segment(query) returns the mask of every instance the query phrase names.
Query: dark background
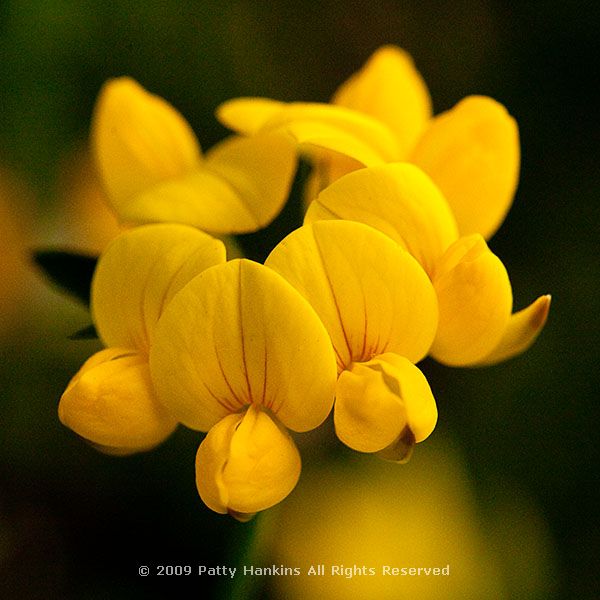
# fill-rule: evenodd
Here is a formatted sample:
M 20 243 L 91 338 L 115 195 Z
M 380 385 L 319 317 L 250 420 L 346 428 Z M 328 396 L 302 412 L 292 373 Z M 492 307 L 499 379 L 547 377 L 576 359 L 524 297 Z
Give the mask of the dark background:
M 61 164 L 86 142 L 93 104 L 100 86 L 109 77 L 128 74 L 175 105 L 191 123 L 205 149 L 227 134 L 213 117 L 214 108 L 229 97 L 258 94 L 284 100 L 327 101 L 334 89 L 382 43 L 395 43 L 410 51 L 429 86 L 437 114 L 469 94 L 487 94 L 504 103 L 519 123 L 522 147 L 521 179 L 514 206 L 490 245 L 507 265 L 519 309 L 544 292 L 554 295 L 549 323 L 534 347 L 523 356 L 488 370 L 449 369 L 427 362 L 424 366 L 440 407 L 439 433 L 457 438 L 482 505 L 493 511 L 495 498 L 486 490 L 516 484 L 533 498 L 552 538 L 555 556 L 555 598 L 590 600 L 600 597 L 598 574 L 598 393 L 599 278 L 598 243 L 600 228 L 597 71 L 598 11 L 594 2 L 525 2 L 510 6 L 502 1 L 378 2 L 265 2 L 134 2 L 0 1 L 0 172 L 19 178 L 22 194 L 9 194 L 5 206 L 31 248 L 55 242 L 61 219 L 68 219 L 58 179 Z M 187 561 L 217 565 L 238 555 L 253 528 L 211 513 L 200 503 L 193 485 L 193 456 L 200 437 L 183 429 L 153 453 L 117 460 L 98 454 L 61 426 L 55 413 L 58 399 L 69 379 L 97 346 L 95 342 L 71 342 L 65 336 L 90 322 L 84 310 L 51 290 L 30 269 L 18 305 L 0 332 L 0 598 L 162 598 L 158 578 L 138 578 L 137 565 Z M 268 245 L 274 245 L 292 225 L 289 211 L 268 230 Z M 264 243 L 251 235 L 242 242 L 251 256 L 264 254 Z M 4 234 L 0 247 L 5 254 L 13 252 L 11 237 Z

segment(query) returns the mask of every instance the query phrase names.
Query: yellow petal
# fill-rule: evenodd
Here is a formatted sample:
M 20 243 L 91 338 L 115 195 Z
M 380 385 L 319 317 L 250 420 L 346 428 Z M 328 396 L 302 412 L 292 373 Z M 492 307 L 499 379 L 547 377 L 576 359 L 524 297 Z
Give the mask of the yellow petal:
M 152 375 L 159 398 L 181 422 L 192 428 L 206 431 L 227 414 L 239 410 L 252 403 L 266 407 L 286 426 L 297 431 L 309 430 L 319 425 L 332 408 L 336 375 L 334 354 L 326 330 L 308 303 L 281 277 L 266 267 L 247 260 L 235 260 L 203 272 L 186 286 L 170 303 L 158 325 L 150 357 Z
M 229 100 L 221 104 L 216 110 L 216 117 L 222 124 L 232 130 L 244 135 L 253 135 L 257 133 L 271 117 L 280 111 L 285 105 L 285 103 L 265 98 L 255 97 L 243 97 Z
M 400 354 L 415 362 L 423 358 L 432 343 L 437 323 L 437 309 L 435 295 L 429 279 L 416 260 L 391 239 L 372 228 L 356 222 L 331 220 L 303 226 L 285 238 L 271 253 L 265 264 L 285 277 L 312 305 L 327 328 L 336 351 L 339 372 L 352 363 L 370 360 L 374 356 L 388 351 Z
M 196 458 L 196 480 L 198 492 L 206 505 L 217 513 L 230 513 L 242 519 L 276 504 L 285 498 L 295 486 L 300 475 L 301 465 L 300 455 L 293 441 L 285 429 L 279 425 L 264 411 L 252 404 L 245 413 L 229 415 L 213 426 L 200 446 Z
M 241 233 L 253 232 L 266 226 L 279 214 L 288 196 L 296 166 L 296 153 L 295 146 L 288 136 L 280 133 L 258 135 L 251 138 L 231 137 L 211 149 L 202 165 L 182 176 L 149 187 L 128 201 L 121 209 L 121 218 L 134 223 L 169 222 L 188 224 L 216 234 Z
M 226 102 L 217 109 L 217 118 L 225 125 L 238 133 L 249 134 L 268 131 L 284 131 L 291 135 L 298 144 L 318 147 L 342 153 L 359 161 L 363 164 L 373 164 L 399 159 L 398 145 L 391 131 L 383 124 L 365 114 L 339 106 L 317 103 L 284 103 L 264 98 L 238 98 Z
M 176 426 L 176 422 L 156 399 L 152 389 L 147 359 L 134 351 L 122 348 L 109 348 L 101 351 L 92 356 L 72 379 L 60 400 L 58 411 L 61 422 L 79 435 L 99 446 L 111 449 L 119 455 L 146 450 L 160 443 L 170 435 Z
M 211 172 L 223 178 L 231 188 L 235 190 L 248 212 L 253 216 L 254 227 L 241 229 L 231 224 L 227 232 L 236 233 L 254 231 L 267 225 L 279 214 L 288 197 L 296 167 L 296 153 L 294 145 L 286 135 L 277 133 L 257 134 L 249 139 L 234 137 L 228 139 L 214 147 L 207 153 L 206 168 Z M 235 215 L 223 215 L 223 222 L 229 219 L 235 224 Z
M 282 130 L 287 132 L 301 145 L 314 146 L 343 154 L 358 161 L 366 166 L 399 160 L 400 156 L 398 145 L 392 133 L 386 126 L 370 116 L 343 107 L 317 103 L 303 103 L 297 102 L 285 105 L 281 111 L 273 115 L 263 126 L 264 131 Z
M 477 364 L 483 366 L 496 364 L 525 352 L 534 342 L 544 327 L 548 316 L 551 300 L 551 295 L 544 295 L 524 309 L 511 315 L 508 324 L 500 341 L 493 351 Z
M 414 151 L 411 160 L 425 171 L 439 187 L 454 211 L 461 235 L 479 233 L 488 240 L 502 223 L 511 205 L 518 181 L 520 154 L 517 124 L 503 106 L 490 98 L 479 96 L 472 96 L 464 99 L 452 109 L 437 116 L 423 135 Z
M 414 441 L 419 442 L 425 439 L 433 430 L 437 421 L 437 408 L 427 380 L 420 370 L 404 357 L 391 353 L 385 353 L 366 363 L 354 363 L 340 375 L 336 389 L 336 400 L 334 412 L 334 421 L 337 434 L 340 440 L 353 449 L 363 452 L 376 452 L 388 447 L 401 437 L 406 437 L 405 428 L 409 430 Z
M 305 213 L 311 202 L 317 197 L 320 192 L 326 188 L 333 182 L 345 175 L 359 169 L 363 168 L 363 164 L 342 154 L 334 152 L 329 152 L 321 156 L 315 156 L 312 161 L 313 167 L 311 172 L 304 186 L 303 195 L 303 201 Z
M 169 104 L 159 97 L 149 93 L 131 78 L 123 77 L 108 81 L 102 89 L 95 110 L 92 132 L 92 146 L 101 178 L 111 202 L 119 215 L 130 199 L 148 188 L 161 182 L 182 176 L 198 165 L 201 157 L 201 151 L 193 131 L 183 117 Z
M 332 102 L 370 115 L 385 123 L 395 135 L 399 145 L 402 159 L 407 157 L 430 119 L 432 113 L 431 100 L 425 82 L 415 67 L 412 59 L 408 53 L 395 46 L 387 45 L 376 50 L 361 69 L 347 80 L 335 93 Z
M 225 249 L 221 242 L 198 230 L 182 225 L 161 224 L 144 226 L 125 232 L 111 243 L 100 258 L 92 283 L 92 315 L 100 337 L 107 346 L 117 346 L 133 348 L 147 353 L 152 340 L 155 325 L 163 310 L 177 291 L 196 275 L 208 267 L 225 261 Z
M 498 344 L 507 327 L 512 305 L 512 290 L 506 269 L 498 257 L 491 252 L 480 235 L 475 234 L 458 239 L 446 252 L 438 264 L 433 279 L 439 305 L 439 326 L 430 354 L 438 361 L 451 366 L 467 366 L 476 363 L 489 354 Z
M 389 236 L 412 254 L 430 275 L 436 263 L 450 244 L 458 238 L 457 226 L 448 204 L 438 189 L 420 169 L 408 163 L 398 163 L 356 171 L 341 178 L 322 191 L 310 207 L 305 218 L 306 224 L 323 219 L 340 219 L 358 221 L 374 227 Z

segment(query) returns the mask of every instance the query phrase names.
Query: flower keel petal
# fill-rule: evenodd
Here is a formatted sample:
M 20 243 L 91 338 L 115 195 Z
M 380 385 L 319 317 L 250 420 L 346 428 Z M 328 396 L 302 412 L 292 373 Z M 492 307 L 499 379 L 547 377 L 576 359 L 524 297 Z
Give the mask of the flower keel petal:
M 270 507 L 284 499 L 294 488 L 300 475 L 301 463 L 297 448 L 288 433 L 260 408 L 252 404 L 244 414 L 236 414 L 225 417 L 211 429 L 199 448 L 196 459 L 196 481 L 199 494 L 206 505 L 217 513 L 231 513 L 239 519 Z
M 450 246 L 436 267 L 433 282 L 437 294 L 439 307 L 439 326 L 430 354 L 439 362 L 452 366 L 470 366 L 487 356 L 500 341 L 509 320 L 512 304 L 512 290 L 506 269 L 498 257 L 491 253 L 481 235 L 476 234 L 461 238 Z
M 110 453 L 125 454 L 147 450 L 159 444 L 171 434 L 177 425 L 175 420 L 158 401 L 153 393 L 148 366 L 144 357 L 131 350 L 120 348 L 112 348 L 98 352 L 89 359 L 72 379 L 60 400 L 58 411 L 61 422 L 81 436 L 103 449 L 107 448 Z
M 340 440 L 353 449 L 363 452 L 376 452 L 388 448 L 400 439 L 412 439 L 412 443 L 423 441 L 433 430 L 437 421 L 437 410 L 434 399 L 427 381 L 421 371 L 405 358 L 392 353 L 385 353 L 366 363 L 356 363 L 340 375 L 336 391 L 336 402 L 334 412 L 334 421 L 337 434 Z

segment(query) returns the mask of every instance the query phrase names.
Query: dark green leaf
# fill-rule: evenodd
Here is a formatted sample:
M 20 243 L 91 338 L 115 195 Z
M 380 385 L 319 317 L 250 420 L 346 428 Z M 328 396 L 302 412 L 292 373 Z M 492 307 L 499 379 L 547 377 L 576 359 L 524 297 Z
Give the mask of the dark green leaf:
M 98 335 L 94 325 L 90 325 L 84 328 L 83 328 L 68 336 L 72 340 L 83 340 L 98 339 Z
M 58 250 L 35 250 L 32 255 L 35 263 L 54 284 L 89 307 L 91 282 L 97 261 L 97 257 L 79 254 L 74 252 Z

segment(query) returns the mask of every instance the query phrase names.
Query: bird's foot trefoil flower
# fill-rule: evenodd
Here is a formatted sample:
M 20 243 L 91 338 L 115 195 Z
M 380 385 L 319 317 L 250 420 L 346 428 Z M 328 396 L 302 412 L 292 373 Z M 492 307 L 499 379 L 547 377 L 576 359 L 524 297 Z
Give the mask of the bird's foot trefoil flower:
M 353 449 L 364 452 L 386 451 L 386 457 L 401 460 L 406 458 L 413 444 L 426 438 L 434 428 L 437 418 L 436 405 L 425 377 L 414 364 L 426 355 L 434 339 L 438 318 L 438 310 L 434 290 L 426 274 L 414 258 L 391 239 L 372 228 L 356 222 L 332 220 L 306 225 L 289 235 L 271 253 L 265 264 L 285 277 L 311 304 L 327 328 L 336 354 L 339 377 L 337 382 L 334 422 L 339 439 Z
M 305 222 L 310 223 L 324 219 L 346 219 L 365 223 L 380 230 L 409 251 L 429 274 L 437 296 L 439 307 L 439 324 L 430 353 L 440 362 L 453 366 L 472 366 L 495 363 L 523 352 L 531 345 L 544 326 L 549 308 L 550 296 L 542 296 L 526 309 L 512 315 L 512 289 L 506 269 L 500 259 L 490 251 L 482 235 L 474 234 L 460 237 L 454 216 L 439 189 L 425 173 L 408 162 L 362 169 L 346 175 L 322 191 L 306 212 Z
M 187 284 L 170 303 L 159 322 L 150 352 L 150 369 L 157 396 L 178 421 L 193 429 L 209 432 L 198 450 L 196 465 L 197 485 L 201 498 L 212 510 L 242 518 L 269 507 L 282 500 L 294 487 L 300 473 L 300 459 L 295 446 L 286 429 L 301 432 L 316 428 L 327 417 L 333 403 L 336 372 L 334 353 L 326 329 L 308 302 L 288 283 L 272 270 L 248 260 L 235 260 L 204 271 Z
M 93 319 L 99 335 L 107 348 L 93 355 L 73 378 L 61 398 L 58 411 L 62 422 L 100 449 L 113 454 L 125 454 L 146 450 L 164 441 L 175 429 L 177 421 L 155 396 L 150 377 L 148 358 L 158 320 L 173 296 L 191 279 L 206 268 L 225 261 L 225 250 L 221 242 L 191 227 L 161 224 L 145 226 L 123 233 L 110 244 L 99 259 L 92 284 L 91 305 Z
M 432 118 L 431 100 L 424 81 L 406 52 L 393 46 L 384 46 L 375 52 L 363 67 L 338 88 L 330 104 L 283 103 L 260 98 L 241 98 L 228 101 L 217 109 L 217 116 L 223 124 L 242 134 L 254 135 L 284 127 L 301 145 L 313 148 L 314 173 L 307 186 L 307 201 L 312 200 L 319 191 L 349 172 L 386 163 L 404 161 L 415 164 L 427 173 L 443 193 L 454 214 L 460 234 L 481 233 L 487 240 L 498 229 L 510 208 L 518 181 L 520 158 L 518 129 L 515 121 L 501 104 L 486 96 L 469 96 L 447 111 Z M 359 122 L 362 117 L 364 127 L 350 127 L 348 123 Z
M 95 111 L 92 133 L 92 146 L 101 179 L 110 202 L 121 221 L 134 224 L 158 222 L 184 223 L 217 234 L 242 233 L 255 231 L 264 227 L 277 216 L 287 199 L 295 168 L 295 146 L 287 135 L 275 132 L 250 138 L 232 137 L 217 145 L 203 156 L 198 142 L 190 126 L 170 104 L 145 90 L 134 80 L 125 77 L 109 81 L 101 91 Z
M 67 386 L 57 409 L 62 422 L 103 452 L 120 455 L 146 450 L 164 441 L 179 424 L 206 434 L 196 450 L 196 488 L 203 502 L 214 511 L 243 521 L 283 500 L 294 489 L 301 472 L 301 458 L 290 432 L 306 432 L 319 426 L 332 411 L 336 435 L 348 448 L 405 463 L 415 447 L 432 433 L 439 415 L 429 383 L 416 364 L 428 355 L 449 366 L 477 366 L 497 363 L 525 351 L 543 330 L 551 299 L 545 295 L 515 314 L 508 270 L 486 243 L 501 224 L 513 200 L 519 173 L 520 156 L 518 126 L 502 105 L 487 96 L 469 96 L 444 113 L 434 116 L 428 89 L 409 55 L 395 46 L 383 46 L 336 91 L 330 103 L 280 102 L 263 98 L 237 98 L 220 105 L 216 117 L 237 133 L 203 154 L 192 128 L 173 106 L 126 77 L 107 81 L 98 98 L 92 125 L 92 150 L 106 196 L 122 224 L 136 226 L 117 237 L 100 256 L 90 287 L 93 325 L 105 347 L 86 361 Z M 268 225 L 282 209 L 290 190 L 298 153 L 307 156 L 314 166 L 303 193 L 311 202 L 302 225 L 273 248 L 264 265 L 246 259 L 226 261 L 224 244 L 200 230 L 220 235 L 254 232 Z

